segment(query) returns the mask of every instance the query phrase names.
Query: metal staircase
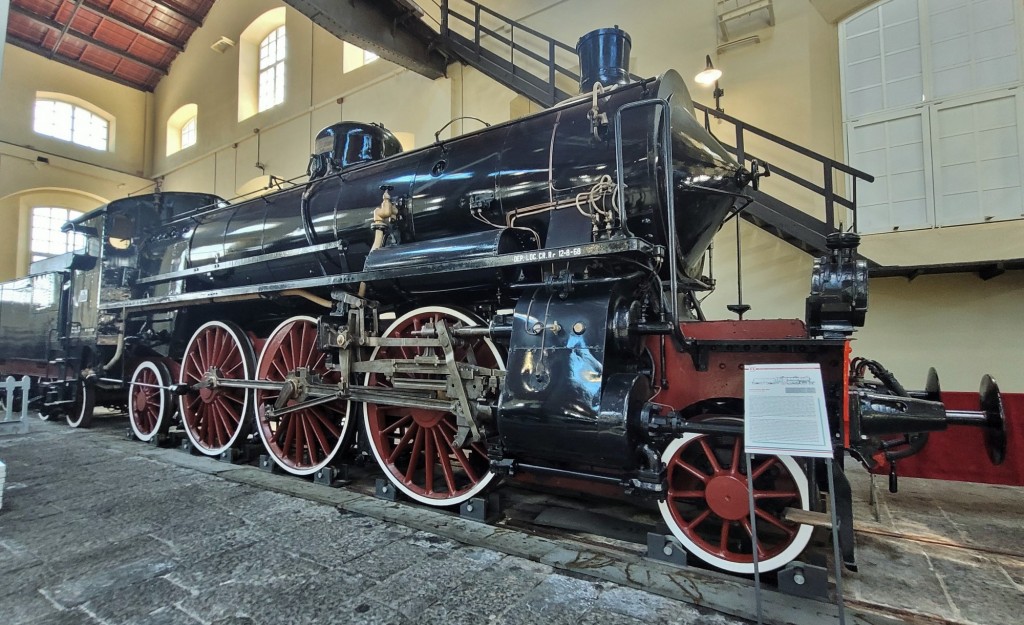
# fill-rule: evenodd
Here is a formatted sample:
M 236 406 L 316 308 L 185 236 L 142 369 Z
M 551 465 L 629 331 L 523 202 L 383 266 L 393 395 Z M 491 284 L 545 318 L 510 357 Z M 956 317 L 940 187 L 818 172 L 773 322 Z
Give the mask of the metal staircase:
M 536 103 L 548 107 L 573 95 L 580 76 L 570 68 L 576 65 L 575 49 L 471 0 L 440 0 L 440 41 L 450 55 Z M 787 151 L 787 155 L 803 161 L 800 166 L 803 170 L 812 167 L 822 172 L 820 181 L 809 180 L 786 169 L 772 165 L 772 174 L 819 196 L 824 204 L 824 221 L 761 191 L 752 191 L 753 201 L 741 214 L 747 221 L 814 256 L 825 255 L 825 237 L 841 227 L 856 227 L 857 181 L 873 182 L 872 176 L 744 122 L 713 108 L 694 103 L 698 113 L 704 116 L 705 127 L 710 131 L 712 117 L 733 128 L 731 143 L 720 131 L 718 138 L 745 166 L 758 158 L 745 150 L 746 139 L 751 136 Z M 836 207 L 849 210 L 851 217 L 848 223 L 837 220 Z M 837 187 L 848 188 L 848 195 L 837 192 Z M 452 9 L 451 4 L 459 5 L 461 12 Z M 871 268 L 879 265 L 869 260 Z

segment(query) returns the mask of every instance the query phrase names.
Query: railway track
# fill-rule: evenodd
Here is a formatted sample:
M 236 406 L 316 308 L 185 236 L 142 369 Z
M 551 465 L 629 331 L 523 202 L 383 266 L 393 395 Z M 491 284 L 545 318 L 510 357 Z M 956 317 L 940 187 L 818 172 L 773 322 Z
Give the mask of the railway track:
M 659 571 L 667 566 L 647 560 L 646 533 L 650 531 L 666 532 L 655 509 L 645 510 L 620 502 L 565 498 L 565 493 L 545 494 L 532 487 L 512 483 L 502 486 L 502 515 L 492 526 L 508 533 L 561 545 L 565 549 L 587 554 L 600 566 L 614 566 L 616 562 L 627 569 L 641 564 Z M 288 475 L 275 475 L 271 490 L 324 503 L 331 503 L 330 492 L 360 494 L 367 502 L 368 508 L 359 512 L 405 525 L 404 514 L 433 517 L 426 527 L 413 522 L 411 526 L 443 532 L 466 523 L 456 512 L 433 509 L 411 502 L 398 508 L 404 512 L 396 513 L 394 504 L 381 506 L 387 514 L 374 514 L 375 481 L 377 474 L 371 462 L 367 468 L 354 467 L 350 474 L 352 481 L 339 490 L 311 485 L 310 480 Z M 946 548 L 980 557 L 1014 561 L 1024 568 L 1024 553 L 981 544 L 971 544 L 941 536 L 902 532 L 874 523 L 856 522 L 855 531 L 859 538 L 883 540 L 905 551 L 907 543 L 919 548 Z M 977 625 L 976 621 L 927 613 L 896 604 L 887 597 L 874 601 L 848 595 L 845 600 L 847 607 L 869 616 L 859 623 L 910 623 L 914 625 Z M 727 588 L 726 596 L 741 596 L 745 592 L 752 594 L 752 582 L 748 579 L 694 566 L 679 570 L 682 578 L 695 580 L 695 588 L 709 583 L 715 589 Z M 121 419 L 97 419 L 97 434 L 119 438 L 124 430 Z M 515 555 L 530 555 L 508 551 L 505 546 L 475 539 L 451 530 L 446 536 L 459 541 L 497 549 Z M 594 576 L 596 566 L 591 562 L 575 572 L 582 575 Z M 780 619 L 768 618 L 767 622 L 816 623 L 814 619 L 802 621 L 788 617 Z M 650 591 L 688 601 L 686 596 L 672 596 L 671 589 L 652 587 Z M 713 602 L 703 604 L 742 617 L 751 618 L 752 614 L 731 612 L 727 606 L 716 607 Z M 811 548 L 825 555 L 830 545 L 813 543 Z M 247 464 L 239 465 L 240 471 L 259 463 L 252 457 Z M 769 573 L 762 578 L 771 585 L 775 576 Z M 873 571 L 862 568 L 861 576 L 870 576 Z M 181 452 L 166 450 L 172 459 Z M 310 495 L 316 490 L 327 495 Z M 645 587 L 645 583 L 634 583 L 635 587 Z M 624 578 L 616 583 L 630 583 Z M 814 602 L 828 608 L 828 603 Z

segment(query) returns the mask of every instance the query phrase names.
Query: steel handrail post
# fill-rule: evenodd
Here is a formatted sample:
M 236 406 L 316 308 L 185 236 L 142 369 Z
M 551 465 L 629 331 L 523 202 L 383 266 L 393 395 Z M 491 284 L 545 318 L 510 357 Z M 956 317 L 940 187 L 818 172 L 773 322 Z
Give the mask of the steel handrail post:
M 823 162 L 824 185 L 825 211 L 825 222 L 829 228 L 835 228 L 834 200 L 833 181 L 833 175 L 831 162 Z
M 475 8 L 474 25 L 474 40 L 478 54 L 480 49 L 480 38 L 481 16 L 481 9 L 480 5 L 474 3 Z
M 622 139 L 622 113 L 627 110 L 647 106 L 660 107 L 662 120 L 662 155 L 665 172 L 666 198 L 666 207 L 668 214 L 668 248 L 671 300 L 670 305 L 672 326 L 678 329 L 678 286 L 677 273 L 674 186 L 674 170 L 672 160 L 671 125 L 671 107 L 666 99 L 649 99 L 625 104 L 616 111 L 614 124 L 616 163 L 616 178 L 621 227 L 628 236 L 632 236 L 626 222 L 626 215 L 624 173 L 624 163 Z
M 556 76 L 556 50 L 554 40 L 549 40 L 549 78 L 551 101 L 553 105 L 557 99 Z

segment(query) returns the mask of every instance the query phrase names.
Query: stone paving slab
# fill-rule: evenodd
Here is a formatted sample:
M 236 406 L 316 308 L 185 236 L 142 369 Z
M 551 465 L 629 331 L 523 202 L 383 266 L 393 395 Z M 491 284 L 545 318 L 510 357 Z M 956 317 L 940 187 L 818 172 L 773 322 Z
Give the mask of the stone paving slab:
M 308 482 L 131 443 L 104 432 L 76 432 L 59 424 L 37 423 L 31 433 L 0 447 L 12 481 L 23 485 L 10 492 L 0 522 L 0 625 L 275 625 L 319 623 L 496 623 L 544 622 L 631 623 L 640 619 L 625 606 L 657 605 L 644 623 L 743 623 L 633 588 L 562 574 L 554 567 L 427 530 L 463 531 L 479 542 L 496 535 L 538 557 L 557 548 L 549 541 L 541 548 L 523 548 L 511 530 L 493 528 L 432 511 L 414 523 L 399 524 L 391 520 L 417 510 L 347 491 L 314 486 Z M 384 511 L 375 517 L 359 512 L 375 506 Z
M 18 475 L 0 518 L 0 584 L 0 625 L 24 623 L 179 623 L 211 625 L 327 622 L 404 623 L 701 623 L 729 625 L 753 616 L 753 593 L 745 580 L 704 572 L 683 571 L 642 558 L 642 549 L 632 551 L 530 535 L 507 527 L 478 524 L 443 511 L 378 500 L 355 489 L 326 488 L 300 479 L 131 442 L 100 420 L 99 431 L 72 431 L 60 424 L 36 424 L 28 435 L 0 441 L 0 454 Z M 998 624 L 1015 621 L 1024 606 L 1024 559 L 999 555 L 998 550 L 1020 553 L 1020 489 L 974 496 L 979 511 L 962 514 L 946 499 L 918 483 L 876 506 L 877 520 L 866 503 L 867 483 L 854 475 L 858 523 L 879 530 L 929 532 L 938 539 L 960 541 L 962 548 L 922 545 L 877 533 L 858 536 L 861 573 L 845 575 L 848 596 L 855 602 L 846 622 L 865 623 L 922 622 Z M 766 592 L 766 621 L 813 625 L 836 621 L 834 606 Z M 956 486 L 956 496 L 970 503 L 972 489 Z M 977 527 L 1004 533 L 999 537 L 977 536 Z M 878 614 L 868 603 L 893 607 L 889 614 Z M 715 614 L 709 606 L 735 615 Z

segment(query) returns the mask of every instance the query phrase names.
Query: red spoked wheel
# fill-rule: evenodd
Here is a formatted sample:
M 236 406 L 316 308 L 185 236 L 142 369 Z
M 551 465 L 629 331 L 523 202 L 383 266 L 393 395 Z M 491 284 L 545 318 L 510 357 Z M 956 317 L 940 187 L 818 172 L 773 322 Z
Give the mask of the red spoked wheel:
M 351 429 L 349 417 L 351 402 L 334 401 L 272 418 L 266 417 L 266 409 L 274 404 L 280 396 L 280 392 L 256 391 L 257 422 L 264 445 L 272 459 L 287 472 L 298 475 L 309 475 L 329 465 L 350 440 Z M 327 367 L 327 354 L 317 348 L 317 321 L 310 317 L 293 317 L 280 324 L 266 341 L 257 365 L 258 379 L 279 382 L 292 381 L 299 390 L 286 404 L 293 405 L 306 399 L 302 386 L 306 382 L 336 385 L 340 380 L 340 375 Z
M 690 433 L 672 442 L 661 456 L 667 467 L 667 498 L 659 504 L 663 517 L 673 534 L 689 552 L 714 567 L 735 573 L 753 574 L 753 563 L 748 488 L 742 436 L 702 435 Z M 751 460 L 758 543 L 758 568 L 762 573 L 778 569 L 797 557 L 809 543 L 813 530 L 811 526 L 793 523 L 782 518 L 785 508 L 809 509 L 808 481 L 795 460 L 788 456 L 753 456 Z
M 455 414 L 434 410 L 388 406 L 368 403 L 364 407 L 364 427 L 374 456 L 390 481 L 400 490 L 414 500 L 434 506 L 456 505 L 478 494 L 494 480 L 495 475 L 490 469 L 486 446 L 482 443 L 470 443 L 458 448 L 453 442 L 458 431 Z M 414 338 L 418 330 L 443 320 L 449 325 L 475 326 L 480 322 L 464 313 L 446 307 L 423 307 L 397 318 L 382 336 L 389 338 Z M 504 363 L 497 348 L 489 339 L 479 338 L 456 342 L 455 357 L 457 361 L 494 369 L 504 369 Z M 371 360 L 406 359 L 434 355 L 445 359 L 439 348 L 407 347 L 378 347 L 371 356 Z M 371 373 L 366 376 L 365 385 L 371 387 L 391 387 L 394 383 L 382 374 Z M 432 379 L 443 380 L 441 376 L 420 374 L 411 376 L 424 381 Z
M 174 409 L 174 402 L 168 386 L 173 382 L 167 365 L 160 361 L 146 360 L 139 364 L 132 375 L 128 401 L 129 422 L 134 434 L 140 441 L 147 442 L 168 430 Z
M 230 448 L 249 432 L 251 404 L 249 390 L 216 386 L 207 386 L 180 396 L 179 408 L 184 429 L 193 446 L 205 455 L 219 455 Z M 198 328 L 187 345 L 182 362 L 179 379 L 180 383 L 191 386 L 216 380 L 250 380 L 254 369 L 253 348 L 248 338 L 237 325 L 229 322 L 210 321 Z

